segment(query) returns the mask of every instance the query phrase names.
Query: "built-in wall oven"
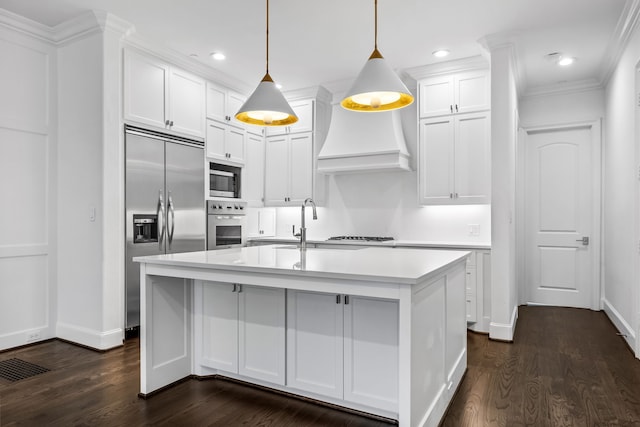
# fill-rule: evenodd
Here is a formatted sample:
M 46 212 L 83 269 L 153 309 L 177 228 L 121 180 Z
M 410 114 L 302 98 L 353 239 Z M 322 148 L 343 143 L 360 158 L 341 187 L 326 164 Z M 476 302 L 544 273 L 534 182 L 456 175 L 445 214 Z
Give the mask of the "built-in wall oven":
M 210 197 L 220 198 L 239 199 L 241 196 L 241 169 L 242 168 L 213 162 L 209 162 L 209 192 Z
M 238 201 L 229 201 L 207 200 L 208 219 L 207 224 L 207 250 L 221 249 L 244 246 L 246 242 L 246 202 Z

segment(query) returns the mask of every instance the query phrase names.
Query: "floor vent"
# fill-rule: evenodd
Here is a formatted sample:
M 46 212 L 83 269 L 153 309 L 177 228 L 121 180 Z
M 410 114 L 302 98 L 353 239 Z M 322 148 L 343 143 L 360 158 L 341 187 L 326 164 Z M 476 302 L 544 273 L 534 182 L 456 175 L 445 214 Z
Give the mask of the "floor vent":
M 4 360 L 5 361 L 0 361 L 0 378 L 14 382 L 50 371 L 49 369 L 15 358 Z

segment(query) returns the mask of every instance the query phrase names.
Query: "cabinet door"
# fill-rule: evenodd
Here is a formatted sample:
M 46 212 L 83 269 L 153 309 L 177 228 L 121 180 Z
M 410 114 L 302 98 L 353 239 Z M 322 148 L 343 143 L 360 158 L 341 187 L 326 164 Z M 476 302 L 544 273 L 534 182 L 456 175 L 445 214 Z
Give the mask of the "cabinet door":
M 314 106 L 313 100 L 305 100 L 301 101 L 295 101 L 290 104 L 295 113 L 298 117 L 298 121 L 290 126 L 289 133 L 312 132 L 314 129 L 314 122 L 313 118 L 314 116 L 313 112 Z
M 265 205 L 280 206 L 286 205 L 285 199 L 289 196 L 289 179 L 290 175 L 289 162 L 289 141 L 288 136 L 284 136 L 271 137 L 267 138 L 265 149 L 265 190 L 264 199 Z
M 174 68 L 170 68 L 169 85 L 169 118 L 173 123 L 171 130 L 185 134 L 200 137 L 204 137 L 205 131 L 205 99 L 206 89 L 204 80 L 181 70 Z
M 238 93 L 232 91 L 228 91 L 227 96 L 226 113 L 229 118 L 229 120 L 233 125 L 242 127 L 244 128 L 255 127 L 257 126 L 247 125 L 235 119 L 235 115 L 243 105 L 245 101 L 245 97 Z
M 439 76 L 423 80 L 419 85 L 420 89 L 419 109 L 420 117 L 429 117 L 445 115 L 453 113 L 454 95 L 454 80 L 452 76 L 447 75 L 445 76 Z
M 239 362 L 238 373 L 245 376 L 281 385 L 285 385 L 285 293 L 284 289 L 249 286 L 242 285 L 239 295 L 239 344 L 238 348 Z
M 227 128 L 225 143 L 226 152 L 228 156 L 227 160 L 239 164 L 244 164 L 245 158 L 245 130 L 242 128 L 229 125 Z
M 344 305 L 344 396 L 345 400 L 394 412 L 398 412 L 399 323 L 399 301 L 349 296 Z
M 310 132 L 305 134 L 295 134 L 290 136 L 290 169 L 289 186 L 290 190 L 288 195 L 290 203 L 297 204 L 302 203 L 307 197 L 312 197 L 313 187 L 313 167 L 312 163 L 313 157 L 313 138 Z
M 274 208 L 264 208 L 260 209 L 259 216 L 259 221 L 260 235 L 263 237 L 270 237 L 276 235 L 276 212 Z
M 484 204 L 489 203 L 490 197 L 490 116 L 489 112 L 456 116 L 454 135 L 455 133 L 454 167 L 455 173 L 454 184 L 455 202 L 459 204 Z
M 242 198 L 247 201 L 249 207 L 263 206 L 264 190 L 265 151 L 265 145 L 264 138 L 260 135 L 256 135 L 248 132 L 246 136 L 245 165 L 242 171 Z
M 203 315 L 203 322 L 202 365 L 232 373 L 238 373 L 238 294 L 234 290 L 234 284 L 222 283 L 204 282 L 202 303 Z
M 453 158 L 454 120 L 452 116 L 446 116 L 435 119 L 424 119 L 420 121 L 419 169 L 419 196 L 421 204 L 450 204 L 454 203 L 453 194 Z
M 124 66 L 124 119 L 130 120 L 159 128 L 165 128 L 165 121 L 168 115 L 166 110 L 167 106 L 165 102 L 168 97 L 168 80 L 169 68 L 166 64 L 148 57 L 130 51 L 125 49 Z
M 490 109 L 490 75 L 486 70 L 469 72 L 456 75 L 455 80 L 455 98 L 454 113 L 463 113 L 486 110 Z
M 206 87 L 207 96 L 206 97 L 206 114 L 208 118 L 217 120 L 222 122 L 226 120 L 226 98 L 227 94 L 225 89 L 210 82 L 207 82 Z
M 287 290 L 287 386 L 307 391 L 337 398 L 343 398 L 343 306 L 334 294 Z
M 207 120 L 206 139 L 206 154 L 208 158 L 223 160 L 226 159 L 225 153 L 226 153 L 225 149 L 226 125 L 220 122 L 212 120 Z

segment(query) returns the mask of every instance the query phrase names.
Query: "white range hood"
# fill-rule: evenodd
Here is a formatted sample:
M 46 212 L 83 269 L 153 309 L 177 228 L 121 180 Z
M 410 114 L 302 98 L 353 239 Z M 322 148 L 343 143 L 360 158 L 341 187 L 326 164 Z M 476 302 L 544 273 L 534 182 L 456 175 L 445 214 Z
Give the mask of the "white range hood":
M 318 155 L 317 166 L 318 172 L 328 174 L 350 173 L 380 171 L 411 171 L 409 160 L 410 156 L 406 146 L 399 111 L 391 111 L 370 113 L 347 111 L 338 104 L 334 104 L 333 108 L 331 122 L 325 142 Z

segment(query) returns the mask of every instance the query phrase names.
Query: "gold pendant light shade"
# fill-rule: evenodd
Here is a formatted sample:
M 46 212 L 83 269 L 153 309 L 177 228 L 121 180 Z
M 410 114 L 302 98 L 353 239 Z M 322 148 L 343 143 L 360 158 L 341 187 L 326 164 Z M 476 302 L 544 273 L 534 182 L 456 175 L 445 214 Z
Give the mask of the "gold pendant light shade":
M 292 124 L 298 121 L 298 118 L 282 94 L 276 86 L 269 74 L 269 0 L 266 0 L 266 73 L 252 94 L 242 106 L 236 114 L 235 118 L 240 121 L 248 124 L 260 126 L 283 126 Z
M 393 110 L 405 107 L 411 104 L 414 98 L 408 89 L 384 59 L 377 47 L 377 0 L 375 0 L 375 39 L 374 50 L 352 86 L 347 92 L 345 97 L 340 104 L 346 109 L 361 112 L 377 112 Z

